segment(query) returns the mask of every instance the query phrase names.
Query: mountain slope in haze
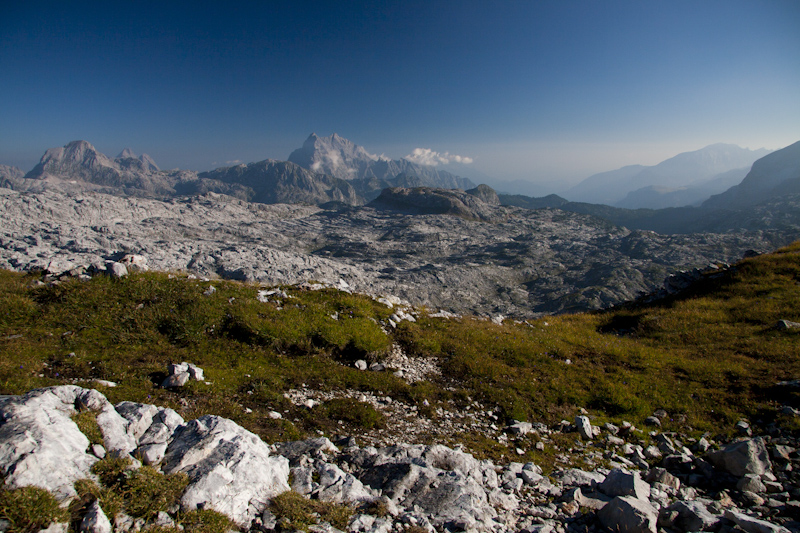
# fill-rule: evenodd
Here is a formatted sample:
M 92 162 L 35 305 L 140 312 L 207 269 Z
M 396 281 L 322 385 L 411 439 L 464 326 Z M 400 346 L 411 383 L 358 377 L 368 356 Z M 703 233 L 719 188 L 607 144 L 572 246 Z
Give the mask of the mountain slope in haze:
M 636 205 L 632 199 L 625 200 L 629 193 L 648 187 L 661 187 L 673 190 L 684 187 L 710 187 L 713 192 L 724 191 L 724 185 L 716 181 L 722 174 L 735 169 L 749 168 L 753 162 L 769 153 L 767 149 L 750 150 L 735 145 L 718 143 L 708 146 L 696 151 L 682 153 L 653 166 L 633 165 L 591 176 L 563 195 L 573 201 L 598 203 L 623 207 L 620 202 L 626 201 L 625 208 L 652 207 L 645 205 Z M 702 197 L 692 202 L 702 201 Z
M 9 188 L 14 188 L 15 184 L 19 184 L 24 177 L 25 173 L 19 168 L 12 166 L 0 164 L 0 187 Z
M 313 132 L 300 148 L 291 153 L 288 160 L 314 172 L 327 174 L 340 179 L 355 181 L 354 186 L 361 194 L 367 196 L 377 196 L 380 190 L 389 186 L 408 186 L 401 183 L 391 183 L 400 175 L 414 176 L 419 179 L 419 186 L 463 190 L 474 188 L 475 184 L 469 180 L 431 166 L 420 165 L 404 159 L 394 160 L 372 154 L 362 147 L 342 137 L 335 133 L 328 137 L 320 137 Z
M 776 151 L 760 159 L 753 164 L 752 168 L 740 184 L 729 189 L 723 193 L 712 197 L 702 205 L 707 208 L 738 208 L 755 205 L 765 201 L 786 195 L 800 193 L 800 141 Z
M 359 205 L 364 202 L 348 182 L 328 175 L 311 172 L 294 163 L 286 161 L 265 160 L 260 162 L 220 168 L 199 174 L 198 177 L 201 182 L 221 183 L 233 186 L 238 185 L 253 191 L 246 194 L 244 199 L 261 203 L 290 203 L 319 205 L 329 202 L 337 202 L 350 205 Z
M 595 216 L 612 224 L 635 230 L 649 230 L 664 234 L 683 234 L 705 232 L 720 233 L 738 231 L 778 231 L 796 238 L 800 238 L 800 141 L 757 160 L 741 184 L 733 186 L 725 193 L 713 197 L 699 206 L 670 207 L 658 209 L 643 208 L 633 209 L 583 202 L 569 202 L 565 200 L 548 205 L 548 198 L 530 198 L 523 196 L 500 195 L 501 203 L 533 209 L 556 207 L 564 211 Z M 719 183 L 729 183 L 737 178 L 737 171 L 730 171 L 718 178 Z
M 614 205 L 618 207 L 633 209 L 641 208 L 658 209 L 685 206 L 699 205 L 713 195 L 725 190 L 740 183 L 748 173 L 749 168 L 743 167 L 719 174 L 710 180 L 701 184 L 675 188 L 651 185 L 628 193 L 624 199 Z

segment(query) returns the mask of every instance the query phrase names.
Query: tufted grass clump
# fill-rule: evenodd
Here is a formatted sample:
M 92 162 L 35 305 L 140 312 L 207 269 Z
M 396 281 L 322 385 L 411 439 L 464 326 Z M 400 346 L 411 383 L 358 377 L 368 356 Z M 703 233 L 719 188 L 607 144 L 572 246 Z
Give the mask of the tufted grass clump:
M 281 530 L 288 531 L 296 530 L 308 531 L 309 527 L 319 522 L 327 522 L 338 529 L 345 530 L 353 513 L 353 508 L 347 505 L 308 499 L 295 491 L 287 491 L 273 498 L 270 502 L 270 510 L 278 520 L 278 526 Z
M 97 412 L 89 409 L 84 409 L 77 412 L 70 417 L 75 422 L 79 429 L 89 440 L 91 444 L 98 444 L 103 445 L 104 443 L 102 432 L 97 422 Z
M 102 488 L 93 487 L 85 482 L 79 487 L 75 486 L 79 493 L 92 494 L 101 501 L 101 506 L 106 510 L 104 504 L 104 495 L 108 501 L 112 516 L 122 510 L 134 517 L 153 518 L 161 511 L 166 511 L 177 502 L 188 484 L 188 477 L 185 473 L 163 474 L 151 466 L 142 466 L 136 469 L 131 469 L 131 460 L 127 458 L 117 458 L 108 456 L 93 465 L 91 471 L 100 479 Z M 120 498 L 123 502 L 120 506 Z
M 67 510 L 60 507 L 58 502 L 54 496 L 46 490 L 38 487 L 24 487 L 15 489 L 0 489 L 0 518 L 7 520 L 11 523 L 7 533 L 32 533 L 48 527 L 53 523 L 67 522 L 69 518 L 69 514 Z

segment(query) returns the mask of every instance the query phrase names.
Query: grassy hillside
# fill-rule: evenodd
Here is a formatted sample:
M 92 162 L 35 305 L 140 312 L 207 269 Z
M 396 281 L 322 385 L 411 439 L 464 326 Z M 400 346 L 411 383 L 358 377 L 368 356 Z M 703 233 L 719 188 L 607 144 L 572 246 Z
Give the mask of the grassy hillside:
M 131 400 L 173 407 L 187 419 L 210 413 L 227 416 L 271 442 L 324 433 L 328 436 L 379 431 L 389 422 L 369 404 L 354 398 L 332 400 L 312 409 L 293 405 L 283 394 L 290 389 L 311 388 L 327 391 L 355 390 L 401 401 L 415 407 L 419 417 L 437 419 L 446 410 L 465 409 L 477 402 L 498 414 L 499 424 L 515 419 L 553 424 L 585 407 L 596 422 L 628 420 L 639 426 L 658 408 L 668 412 L 665 428 L 689 434 L 730 433 L 742 417 L 765 430 L 772 422 L 791 429 L 795 421 L 778 413 L 781 405 L 800 403 L 797 391 L 776 383 L 800 378 L 800 331 L 775 329 L 778 319 L 800 320 L 800 243 L 774 253 L 745 260 L 721 277 L 705 280 L 692 293 L 655 304 L 499 325 L 478 318 L 432 319 L 421 309 L 416 323 L 402 321 L 395 330 L 387 322 L 393 310 L 367 297 L 329 290 L 313 291 L 287 286 L 267 304 L 256 299 L 260 287 L 235 282 L 194 280 L 161 273 L 139 273 L 120 280 L 98 277 L 89 281 L 65 280 L 55 284 L 38 284 L 39 276 L 0 271 L 0 394 L 19 394 L 38 387 L 68 383 L 99 388 L 112 402 Z M 436 358 L 443 375 L 410 385 L 390 372 L 359 371 L 351 364 L 356 360 L 381 361 L 395 343 L 411 357 Z M 205 369 L 206 382 L 192 382 L 177 391 L 159 388 L 168 362 L 190 361 Z M 449 437 L 481 455 L 497 458 L 509 452 L 504 445 L 467 431 Z M 117 388 L 97 386 L 92 378 L 117 382 Z M 266 416 L 272 410 L 284 413 L 281 420 Z

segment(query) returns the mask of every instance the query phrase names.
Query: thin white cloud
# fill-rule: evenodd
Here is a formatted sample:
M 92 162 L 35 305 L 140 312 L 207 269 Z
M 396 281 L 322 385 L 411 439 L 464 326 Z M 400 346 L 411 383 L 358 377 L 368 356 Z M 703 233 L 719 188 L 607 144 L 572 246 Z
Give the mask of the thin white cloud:
M 234 160 L 226 161 L 226 164 L 229 165 L 237 165 L 242 164 L 242 161 L 238 159 Z
M 418 164 L 429 166 L 436 166 L 439 164 L 448 164 L 452 162 L 464 164 L 472 164 L 474 160 L 470 157 L 457 155 L 446 152 L 442 153 L 434 151 L 428 148 L 415 148 L 413 152 L 404 158 Z

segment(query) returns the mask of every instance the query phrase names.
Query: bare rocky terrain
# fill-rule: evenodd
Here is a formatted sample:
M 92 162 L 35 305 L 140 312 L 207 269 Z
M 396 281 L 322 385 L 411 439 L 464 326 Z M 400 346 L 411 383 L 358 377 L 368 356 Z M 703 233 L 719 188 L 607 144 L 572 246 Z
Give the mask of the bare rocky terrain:
M 143 255 L 152 270 L 189 271 L 201 276 L 229 278 L 271 284 L 293 284 L 313 280 L 338 284 L 341 279 L 354 290 L 370 294 L 390 294 L 433 309 L 487 315 L 523 316 L 601 308 L 632 298 L 661 286 L 666 276 L 676 271 L 738 260 L 748 250 L 769 251 L 798 237 L 790 232 L 757 231 L 719 234 L 665 235 L 617 227 L 596 218 L 552 209 L 531 210 L 494 205 L 462 191 L 391 189 L 369 206 L 325 210 L 315 206 L 252 203 L 218 194 L 160 200 L 109 195 L 96 192 L 70 193 L 52 190 L 34 193 L 0 189 L 0 267 L 18 270 L 45 269 L 54 273 L 117 259 L 128 253 Z M 409 211 L 409 194 L 415 207 Z

